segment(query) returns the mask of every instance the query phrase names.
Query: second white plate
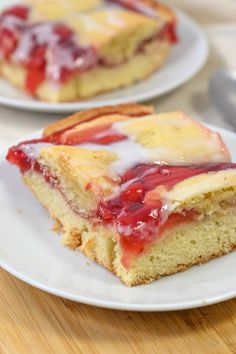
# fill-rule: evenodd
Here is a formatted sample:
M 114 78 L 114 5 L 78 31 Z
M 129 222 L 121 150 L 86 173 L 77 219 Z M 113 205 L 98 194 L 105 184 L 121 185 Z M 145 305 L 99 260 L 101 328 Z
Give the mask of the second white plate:
M 208 54 L 208 44 L 204 33 L 194 20 L 181 12 L 177 12 L 178 16 L 178 27 L 179 43 L 173 49 L 170 57 L 168 61 L 162 69 L 154 74 L 148 79 L 127 88 L 118 90 L 110 93 L 98 96 L 89 100 L 69 103 L 60 103 L 54 104 L 40 101 L 32 98 L 23 93 L 4 80 L 0 79 L 0 104 L 16 108 L 35 111 L 54 112 L 67 113 L 90 108 L 97 106 L 125 103 L 134 101 L 139 102 L 145 101 L 164 94 L 174 89 L 183 84 L 194 76 L 201 68 L 205 62 Z

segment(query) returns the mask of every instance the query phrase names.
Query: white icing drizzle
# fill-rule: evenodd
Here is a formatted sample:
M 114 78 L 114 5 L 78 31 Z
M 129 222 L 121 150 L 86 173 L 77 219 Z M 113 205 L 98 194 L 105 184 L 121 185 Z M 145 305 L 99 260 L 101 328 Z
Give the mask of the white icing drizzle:
M 32 26 L 31 30 L 24 31 L 21 36 L 17 49 L 12 57 L 12 60 L 18 62 L 27 60 L 31 52 L 34 45 L 34 39 L 32 38 L 36 37 L 37 38 L 37 42 L 40 46 L 41 45 L 48 43 L 53 46 L 58 40 L 58 35 L 57 35 L 52 31 L 52 27 L 51 23 L 43 23 L 45 24 L 41 24 L 34 26 Z
M 95 64 L 97 60 L 93 50 L 89 47 L 84 46 L 82 47 L 77 42 L 77 38 L 74 33 L 65 45 L 60 44 L 60 36 L 55 31 L 55 26 L 59 24 L 59 22 L 49 21 L 51 22 L 39 23 L 22 30 L 19 42 L 17 48 L 10 59 L 16 63 L 27 62 L 31 55 L 33 49 L 38 46 L 42 45 L 46 45 L 47 48 L 46 53 L 46 77 L 55 82 L 60 80 L 62 69 L 70 70 L 82 70 Z M 6 17 L 6 21 L 10 21 L 11 17 Z M 77 53 L 77 57 L 75 60 L 75 53 Z M 77 52 L 80 50 L 79 55 Z
M 147 149 L 133 140 L 129 139 L 117 142 L 108 145 L 104 145 L 92 143 L 86 143 L 74 146 L 77 148 L 81 148 L 99 151 L 109 151 L 117 155 L 118 159 L 111 164 L 110 168 L 118 174 L 122 175 L 126 170 L 139 163 L 156 162 L 162 163 L 165 162 L 157 158 L 157 156 L 167 156 L 172 151 L 168 151 L 165 149 Z M 40 143 L 22 144 L 21 147 L 24 152 L 31 157 L 35 159 L 39 157 L 40 149 L 55 146 L 54 144 L 48 143 L 44 143 Z
M 22 150 L 31 158 L 36 159 L 39 157 L 40 151 L 43 147 L 44 148 L 50 147 L 55 145 L 53 144 L 44 142 L 42 143 L 38 143 L 24 144 L 24 143 L 20 145 Z
M 5 28 L 11 29 L 16 27 L 16 26 L 20 27 L 24 25 L 24 21 L 23 20 L 12 15 L 7 15 L 9 16 L 5 16 L 1 18 L 1 25 Z
M 133 140 L 129 139 L 107 145 L 103 145 L 91 143 L 86 143 L 77 146 L 82 148 L 94 150 L 104 150 L 109 151 L 116 154 L 119 159 L 111 164 L 110 168 L 114 170 L 117 174 L 122 175 L 126 170 L 139 163 L 145 163 L 158 160 L 156 158 L 157 154 L 153 150 L 144 148 L 144 147 L 137 143 Z M 162 161 L 157 161 L 160 162 Z
M 191 156 L 191 160 L 187 154 L 185 157 L 180 154 L 181 150 L 177 149 L 174 147 L 167 147 L 147 148 L 136 142 L 135 137 L 130 135 L 124 140 L 105 145 L 94 143 L 83 143 L 75 146 L 76 148 L 80 148 L 98 151 L 108 151 L 115 154 L 117 156 L 117 160 L 110 165 L 111 170 L 121 176 L 125 171 L 138 164 L 153 162 L 161 164 L 171 164 L 175 165 L 182 164 L 201 163 L 210 161 L 213 162 L 222 161 L 222 154 L 219 150 L 219 143 L 217 134 L 212 133 L 209 139 L 209 145 L 212 149 L 209 149 L 210 158 L 206 158 L 204 155 L 204 149 L 200 149 L 201 145 L 201 141 L 192 139 L 181 145 L 181 148 L 187 151 L 189 144 L 199 146 L 199 152 L 196 156 Z M 24 151 L 32 157 L 37 158 L 41 149 L 41 148 L 54 146 L 53 144 L 47 143 L 35 143 L 31 144 L 22 145 Z M 122 134 L 124 134 L 124 126 L 130 122 L 125 121 L 123 122 L 114 122 L 108 131 L 104 131 L 100 132 L 95 135 L 96 138 L 103 138 L 113 130 Z M 176 121 L 176 126 L 180 126 L 186 124 L 186 121 Z M 167 125 L 172 124 L 168 120 Z M 131 121 L 135 123 L 135 118 Z

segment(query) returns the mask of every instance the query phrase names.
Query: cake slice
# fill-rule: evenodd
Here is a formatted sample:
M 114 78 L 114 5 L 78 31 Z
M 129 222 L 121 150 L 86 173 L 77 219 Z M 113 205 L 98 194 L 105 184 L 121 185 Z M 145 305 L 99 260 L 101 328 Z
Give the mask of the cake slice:
M 88 1 L 80 0 L 26 0 L 22 3 L 5 10 L 0 14 L 0 74 L 13 84 L 30 94 L 42 100 L 53 102 L 72 101 L 85 98 L 126 86 L 145 78 L 162 66 L 169 54 L 171 46 L 176 42 L 176 21 L 174 13 L 167 7 L 154 1 L 136 0 L 132 1 L 120 0 L 92 0 Z
M 236 164 L 231 162 L 229 152 L 219 134 L 214 132 L 180 112 L 157 114 L 152 107 L 130 104 L 126 105 L 105 107 L 78 113 L 46 127 L 41 138 L 23 142 L 9 149 L 7 160 L 18 166 L 26 183 L 56 222 L 55 229 L 62 233 L 63 244 L 86 255 L 116 274 L 127 286 L 148 283 L 162 276 L 178 272 L 232 251 L 236 245 Z

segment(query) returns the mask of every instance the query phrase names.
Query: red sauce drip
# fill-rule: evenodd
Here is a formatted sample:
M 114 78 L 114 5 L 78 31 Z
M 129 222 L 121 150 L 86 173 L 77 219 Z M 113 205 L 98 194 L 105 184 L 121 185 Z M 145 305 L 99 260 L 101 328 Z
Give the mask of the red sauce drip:
M 138 165 L 127 171 L 122 178 L 121 183 L 121 191 L 118 196 L 100 203 L 98 210 L 98 216 L 102 219 L 104 223 L 112 223 L 116 226 L 117 230 L 120 235 L 120 240 L 123 251 L 123 265 L 128 268 L 133 256 L 141 254 L 149 244 L 150 244 L 158 237 L 160 237 L 163 231 L 171 228 L 178 224 L 195 220 L 198 216 L 194 210 L 185 210 L 182 214 L 177 213 L 169 214 L 166 203 L 158 197 L 154 200 L 148 198 L 148 192 L 160 186 L 164 187 L 166 191 L 170 189 L 175 185 L 187 178 L 203 173 L 222 170 L 230 168 L 236 168 L 236 164 L 232 163 L 210 163 L 201 165 L 175 166 L 159 165 L 153 163 Z
M 27 69 L 26 84 L 26 88 L 29 93 L 33 95 L 36 91 L 39 86 L 45 79 L 46 57 L 45 59 L 46 50 L 46 46 L 44 45 L 39 45 L 32 49 L 31 57 L 26 65 Z
M 33 163 L 32 158 L 30 158 L 28 154 L 21 149 L 19 144 L 19 146 L 14 147 L 16 146 L 10 148 L 6 157 L 7 160 L 11 163 L 18 166 L 23 173 L 33 168 Z
M 105 113 L 102 109 L 101 113 L 96 113 L 83 120 L 79 123 L 72 124 L 71 126 L 68 126 L 64 129 L 62 129 L 53 133 L 52 134 L 40 139 L 40 141 L 45 141 L 57 144 L 61 141 L 61 138 L 64 133 L 69 130 L 80 124 L 87 123 L 85 122 L 90 122 L 101 117 L 102 116 L 107 116 L 115 114 L 121 114 L 121 112 L 115 108 L 117 107 L 116 106 L 110 107 L 109 113 Z M 140 118 L 145 117 L 145 116 L 150 114 L 150 112 L 146 112 L 140 111 L 140 113 L 135 112 L 134 114 L 130 113 L 126 113 L 125 115 L 131 118 Z
M 12 54 L 13 54 L 17 47 L 20 37 L 25 25 L 25 21 L 27 20 L 29 11 L 28 7 L 22 6 L 19 5 L 8 9 L 0 14 L 0 60 L 2 56 L 5 60 L 9 60 Z
M 1 30 L 0 28 L 1 45 L 0 43 L 1 49 L 0 47 L 2 55 L 5 59 L 9 59 L 12 53 L 13 53 L 17 46 L 18 40 L 18 34 L 6 28 L 2 28 Z
M 27 20 L 29 12 L 29 8 L 25 6 L 21 5 L 16 5 L 2 12 L 1 17 L 11 16 L 16 17 L 23 20 Z
M 171 43 L 177 43 L 178 41 L 178 37 L 176 31 L 176 22 L 174 21 L 167 23 L 164 27 L 159 36 L 160 39 L 169 41 Z
M 78 131 L 74 130 L 67 132 L 60 136 L 56 142 L 58 144 L 72 145 L 76 145 L 86 143 L 94 143 L 102 145 L 106 145 L 127 139 L 127 136 L 120 133 L 110 126 L 114 123 L 108 123 L 103 125 L 99 125 Z

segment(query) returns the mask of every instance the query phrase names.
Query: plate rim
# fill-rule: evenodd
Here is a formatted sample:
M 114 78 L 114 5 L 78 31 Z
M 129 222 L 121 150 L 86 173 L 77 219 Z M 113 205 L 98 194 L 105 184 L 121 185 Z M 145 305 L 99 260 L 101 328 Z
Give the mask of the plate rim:
M 29 285 L 41 290 L 52 295 L 79 303 L 96 307 L 109 309 L 114 310 L 128 311 L 141 312 L 158 312 L 175 311 L 192 309 L 202 307 L 219 303 L 228 300 L 232 299 L 236 297 L 236 290 L 227 292 L 223 295 L 219 295 L 213 296 L 209 299 L 201 300 L 180 302 L 172 304 L 144 304 L 122 303 L 111 301 L 100 300 L 96 298 L 90 296 L 76 295 L 65 291 L 59 290 L 54 287 L 50 287 L 37 282 L 31 279 L 27 276 L 22 275 L 0 260 L 0 266 L 6 271 L 10 274 L 14 276 L 18 279 Z M 125 286 L 124 284 L 121 285 Z
M 99 96 L 86 100 L 81 102 L 59 103 L 49 103 L 38 100 L 38 101 L 29 97 L 28 99 L 16 98 L 7 97 L 0 95 L 0 105 L 13 108 L 35 112 L 56 113 L 70 113 L 77 110 L 81 110 L 104 106 L 105 105 L 115 105 L 125 103 L 129 103 L 134 101 L 139 102 L 143 102 L 160 97 L 170 92 L 183 85 L 194 77 L 203 67 L 207 60 L 209 53 L 209 45 L 206 32 L 201 27 L 193 18 L 182 11 L 173 7 L 179 22 L 184 22 L 193 28 L 198 34 L 198 36 L 201 40 L 202 52 L 198 62 L 190 73 L 183 78 L 180 77 L 177 81 L 175 81 L 158 93 L 158 88 L 154 88 L 145 92 L 138 93 L 127 96 L 121 93 L 121 97 L 115 98 L 100 99 L 96 100 Z M 130 88 L 136 86 L 136 84 L 130 86 Z M 7 80 L 6 84 L 10 84 Z M 0 77 L 0 80 L 5 80 Z
M 171 303 L 151 304 L 142 304 L 125 302 L 123 303 L 116 301 L 111 301 L 103 300 L 90 296 L 76 294 L 58 289 L 54 286 L 49 286 L 35 280 L 31 277 L 18 272 L 16 269 L 0 258 L 0 267 L 18 279 L 36 288 L 56 296 L 76 302 L 97 307 L 117 310 L 147 312 L 160 312 L 169 311 L 184 310 L 196 308 L 210 305 L 222 302 L 236 297 L 236 289 L 223 293 L 204 299 L 176 302 L 172 304 Z M 210 124 L 203 123 L 204 125 L 217 132 L 227 134 L 232 138 L 236 139 L 236 133 L 230 131 L 230 130 Z M 0 163 L 4 163 L 4 157 L 9 147 L 7 147 L 0 149 Z M 37 131 L 26 136 L 20 140 L 34 137 L 41 133 L 42 129 Z

